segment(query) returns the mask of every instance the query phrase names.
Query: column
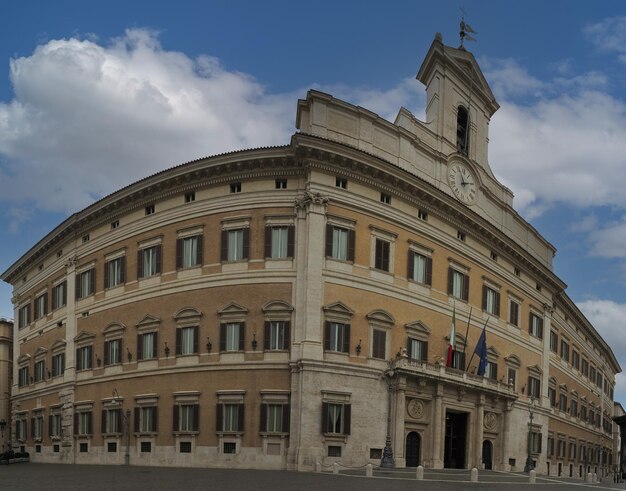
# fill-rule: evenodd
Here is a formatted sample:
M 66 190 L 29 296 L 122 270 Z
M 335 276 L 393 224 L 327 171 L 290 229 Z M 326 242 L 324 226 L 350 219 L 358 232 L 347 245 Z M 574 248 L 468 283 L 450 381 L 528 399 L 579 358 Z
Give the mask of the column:
M 399 378 L 395 393 L 395 416 L 392 421 L 395 426 L 394 431 L 393 446 L 395 465 L 398 468 L 405 467 L 406 463 L 405 456 L 405 423 L 406 401 L 406 377 L 403 376 Z
M 508 459 L 510 454 L 510 424 L 511 415 L 512 403 L 507 401 L 504 406 L 502 426 L 501 435 L 501 449 L 502 447 L 501 465 L 500 470 L 507 471 L 512 471 L 509 467 Z M 547 437 L 546 439 L 546 445 L 547 443 Z
M 438 469 L 443 469 L 443 460 L 442 439 L 445 429 L 442 424 L 445 420 L 443 416 L 443 404 L 442 400 L 443 396 L 443 384 L 438 383 L 435 390 L 433 422 L 432 436 L 433 434 L 432 457 L 433 468 Z
M 484 420 L 484 414 L 485 396 L 481 393 L 478 398 L 476 413 L 475 435 L 474 454 L 474 466 L 478 469 L 482 469 L 482 451 Z

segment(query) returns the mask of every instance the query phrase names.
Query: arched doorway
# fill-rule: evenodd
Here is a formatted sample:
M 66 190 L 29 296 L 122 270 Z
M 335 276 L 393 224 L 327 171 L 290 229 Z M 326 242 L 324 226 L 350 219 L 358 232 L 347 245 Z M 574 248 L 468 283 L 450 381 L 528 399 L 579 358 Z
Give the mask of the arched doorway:
M 421 439 L 420 435 L 416 432 L 412 431 L 407 435 L 406 440 L 406 449 L 405 453 L 406 459 L 406 467 L 416 467 L 420 465 L 420 460 Z
M 493 468 L 492 458 L 493 452 L 493 447 L 492 442 L 488 440 L 484 440 L 482 446 L 482 461 L 484 465 L 484 469 L 489 470 Z

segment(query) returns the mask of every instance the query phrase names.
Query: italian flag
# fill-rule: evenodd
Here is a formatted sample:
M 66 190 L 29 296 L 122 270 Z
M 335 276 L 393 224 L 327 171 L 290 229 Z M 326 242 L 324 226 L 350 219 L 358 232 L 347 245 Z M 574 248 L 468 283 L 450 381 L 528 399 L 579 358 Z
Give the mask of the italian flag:
M 452 367 L 454 349 L 456 349 L 456 344 L 455 340 L 456 336 L 455 317 L 455 305 L 453 305 L 452 321 L 450 339 L 448 348 L 447 359 L 446 367 Z

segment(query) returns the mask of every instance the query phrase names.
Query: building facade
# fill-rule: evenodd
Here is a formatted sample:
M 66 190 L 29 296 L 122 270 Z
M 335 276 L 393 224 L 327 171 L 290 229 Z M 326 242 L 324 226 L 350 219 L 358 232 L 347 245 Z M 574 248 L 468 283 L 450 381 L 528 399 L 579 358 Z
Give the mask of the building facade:
M 0 318 L 0 454 L 8 449 L 8 445 L 11 440 L 10 435 L 11 423 L 10 400 L 10 393 L 12 382 L 13 360 L 13 322 L 4 318 Z
M 233 152 L 187 163 L 131 184 L 68 218 L 4 272 L 1 278 L 14 286 L 15 325 L 12 443 L 28 450 L 36 461 L 271 468 L 305 470 L 338 462 L 347 467 L 380 462 L 384 455 L 398 467 L 523 469 L 528 460 L 541 473 L 581 476 L 588 471 L 607 472 L 612 462 L 613 387 L 620 368 L 611 349 L 565 293 L 565 284 L 551 270 L 556 249 L 512 208 L 513 193 L 495 179 L 487 160 L 489 120 L 499 107 L 471 52 L 444 45 L 437 34 L 416 77 L 427 90 L 426 123 L 402 107 L 394 123 L 321 92 L 311 91 L 297 106 L 297 132 L 286 146 Z M 485 374 L 479 376 L 475 347 L 483 330 L 486 339 Z M 454 345 L 451 367 L 445 358 L 450 344 Z

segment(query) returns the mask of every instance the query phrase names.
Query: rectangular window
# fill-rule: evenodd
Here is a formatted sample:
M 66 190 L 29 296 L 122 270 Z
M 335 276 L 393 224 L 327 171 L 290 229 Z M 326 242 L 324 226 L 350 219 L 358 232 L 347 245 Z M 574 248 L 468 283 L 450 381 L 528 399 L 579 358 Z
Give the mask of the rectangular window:
M 552 330 L 550 332 L 550 350 L 555 353 L 559 352 L 558 351 L 558 337 L 557 333 Z
M 65 364 L 65 353 L 63 352 L 52 356 L 52 377 L 61 376 L 64 374 Z
M 426 362 L 428 358 L 428 342 L 411 338 L 409 338 L 408 349 L 408 354 L 409 358 L 413 360 L 422 361 Z
M 350 430 L 351 408 L 350 404 L 326 403 L 322 403 L 322 432 L 325 433 L 350 435 Z
M 25 441 L 27 437 L 27 420 L 25 419 L 20 419 L 16 420 L 16 439 L 20 441 Z
M 236 182 L 238 183 L 234 183 L 230 184 L 230 192 L 233 193 L 240 193 L 242 189 L 242 186 L 240 182 Z
M 105 409 L 102 411 L 101 430 L 103 434 L 122 433 L 122 410 L 118 408 L 115 409 Z
M 264 327 L 265 331 L 264 336 L 264 350 L 285 350 L 289 349 L 290 327 L 290 322 L 286 321 L 266 321 Z
M 222 261 L 240 261 L 248 259 L 249 243 L 249 229 L 244 229 L 224 230 L 222 234 Z
M 112 453 L 116 453 L 117 451 L 117 442 L 108 442 L 107 445 L 107 452 Z
M 18 324 L 19 328 L 22 328 L 26 326 L 30 323 L 30 304 L 28 304 L 21 307 L 20 308 L 18 312 Z
M 288 226 L 269 226 L 265 228 L 265 248 L 264 255 L 266 258 L 279 259 L 284 259 L 294 257 L 294 250 L 295 230 L 293 226 Z
M 344 352 L 349 353 L 350 326 L 349 324 L 345 324 L 333 322 L 326 322 L 325 329 L 325 350 L 329 351 Z
M 350 229 L 343 228 L 328 224 L 326 225 L 326 239 L 325 256 L 333 259 L 352 262 L 354 261 L 355 239 L 355 231 Z
M 235 454 L 236 452 L 236 442 L 224 442 L 223 447 L 223 453 L 226 454 Z
M 336 187 L 342 188 L 343 189 L 347 189 L 347 180 L 346 178 L 336 177 Z
M 540 339 L 543 339 L 543 319 L 537 315 L 531 312 L 529 320 L 529 331 L 531 335 Z
M 418 219 L 422 220 L 423 221 L 427 221 L 428 219 L 428 212 L 424 211 L 426 210 L 418 209 Z
M 533 397 L 537 399 L 539 398 L 541 393 L 540 386 L 540 380 L 537 378 L 530 376 L 528 378 L 528 395 Z
M 382 203 L 389 204 L 391 203 L 391 195 L 387 194 L 388 193 L 381 192 L 380 196 L 380 200 Z
M 565 412 L 569 411 L 568 410 L 567 403 L 567 395 L 562 393 L 561 392 L 559 399 L 559 407 L 560 411 Z
M 29 367 L 27 366 L 19 368 L 18 375 L 18 383 L 19 387 L 23 387 L 28 385 L 29 383 Z
M 507 377 L 508 383 L 512 386 L 515 391 L 517 386 L 516 384 L 517 372 L 516 368 L 509 367 L 507 369 Z
M 454 350 L 453 353 L 452 364 L 452 368 L 454 368 L 460 370 L 465 370 L 465 364 L 466 358 L 465 353 L 461 350 Z
M 224 323 L 220 324 L 220 351 L 244 351 L 245 349 L 244 341 L 245 327 L 245 323 L 241 322 L 236 323 Z
M 42 360 L 35 362 L 34 368 L 34 372 L 35 382 L 39 382 L 45 380 L 45 360 Z
M 281 433 L 289 431 L 289 404 L 267 404 L 261 404 L 261 408 L 260 431 L 266 433 Z
M 189 327 L 178 328 L 176 331 L 176 355 L 186 355 L 198 353 L 198 326 L 191 326 Z
M 382 330 L 374 329 L 372 335 L 372 358 L 381 359 L 386 359 L 386 332 Z
M 52 294 L 52 306 L 53 310 L 65 306 L 67 302 L 67 281 L 62 281 L 64 282 L 60 283 L 53 287 Z
M 390 251 L 390 242 L 377 238 L 375 240 L 375 255 L 374 268 L 385 271 L 389 271 Z
M 196 198 L 195 193 L 194 191 L 185 193 L 185 197 L 184 199 L 185 203 L 187 203 L 194 202 Z
M 152 433 L 157 431 L 157 406 L 149 406 L 147 407 L 139 407 L 135 409 L 135 430 L 144 433 Z M 139 418 L 139 421 L 136 420 Z
M 198 431 L 198 420 L 199 404 L 182 404 L 174 407 L 179 409 L 175 413 L 175 417 L 178 412 L 178 426 L 174 431 L 189 432 L 194 431 Z
M 275 182 L 275 189 L 287 189 L 287 179 L 276 179 Z
M 458 299 L 462 300 L 467 301 L 469 296 L 469 276 L 453 268 L 449 268 L 448 273 L 448 294 Z
M 594 384 L 596 380 L 596 370 L 594 366 L 592 365 L 590 365 L 589 374 L 589 378 Z
M 114 339 L 116 340 L 105 341 L 104 346 L 104 366 L 110 365 L 122 363 L 121 362 L 122 339 Z
M 116 221 L 111 222 L 110 226 L 112 231 L 113 230 L 119 228 L 119 220 L 114 220 Z
M 56 413 L 49 415 L 49 437 L 61 437 L 61 414 Z
M 573 399 L 572 399 L 571 403 L 570 412 L 571 416 L 574 417 L 578 417 L 578 404 L 577 400 Z
M 203 260 L 203 236 L 201 235 L 194 236 L 177 239 L 176 264 L 178 269 L 189 268 L 201 265 Z
M 566 341 L 562 340 L 561 341 L 561 358 L 567 362 L 569 362 L 569 345 Z
M 43 438 L 44 428 L 44 419 L 42 414 L 32 418 L 31 425 L 32 430 L 32 435 L 35 440 L 40 440 Z
M 581 406 L 580 415 L 580 419 L 583 420 L 587 420 L 588 415 L 587 413 L 587 409 L 586 405 L 582 404 Z
M 558 440 L 557 447 L 557 457 L 561 459 L 565 457 L 565 441 L 563 440 Z
M 233 432 L 242 431 L 239 427 L 239 414 L 240 408 L 243 409 L 241 404 L 223 404 L 223 431 L 228 432 Z
M 550 387 L 548 389 L 548 396 L 550 403 L 551 408 L 556 406 L 556 391 L 554 388 Z
M 119 285 L 123 284 L 125 281 L 125 258 L 126 257 L 122 256 L 106 262 L 105 263 L 104 268 L 105 279 L 104 277 L 105 284 L 105 288 L 112 288 Z
M 587 360 L 583 357 L 582 359 L 581 370 L 582 374 L 586 376 L 588 376 L 589 365 Z
M 48 294 L 44 292 L 41 296 L 36 297 L 34 305 L 35 309 L 35 319 L 38 319 L 44 316 L 48 313 Z
M 147 278 L 161 273 L 161 244 L 138 250 L 138 278 Z
M 155 205 L 153 204 L 151 204 L 145 207 L 145 216 L 150 215 L 155 213 Z
M 539 432 L 531 432 L 530 437 L 531 443 L 530 447 L 531 449 L 531 453 L 536 454 L 537 454 L 541 453 L 542 449 L 542 434 Z
M 192 449 L 192 443 L 188 441 L 186 442 L 182 442 L 181 440 L 179 447 L 180 453 L 191 453 Z
M 484 284 L 483 287 L 483 310 L 494 316 L 499 317 L 500 313 L 500 293 Z
M 92 412 L 81 412 L 79 413 L 75 413 L 75 434 L 82 435 L 90 435 L 92 432 Z
M 514 325 L 519 327 L 519 305 L 516 301 L 510 300 L 509 303 L 509 320 L 510 324 Z
M 427 285 L 432 285 L 432 258 L 423 255 L 409 249 L 408 266 L 408 278 L 413 281 Z
M 76 282 L 76 298 L 79 299 L 87 297 L 94 294 L 95 288 L 95 269 L 93 268 L 86 271 L 82 272 L 77 275 Z
M 93 346 L 84 346 L 76 350 L 76 369 L 81 370 L 92 369 L 92 356 Z
M 487 364 L 485 373 L 485 377 L 495 381 L 497 380 L 497 363 L 492 362 L 488 361 Z
M 143 453 L 151 453 L 151 442 L 142 441 L 140 444 L 140 452 Z
M 153 359 L 157 357 L 157 353 L 158 347 L 157 343 L 158 337 L 157 332 L 148 332 L 150 333 L 139 334 L 137 337 L 137 360 L 146 360 Z

